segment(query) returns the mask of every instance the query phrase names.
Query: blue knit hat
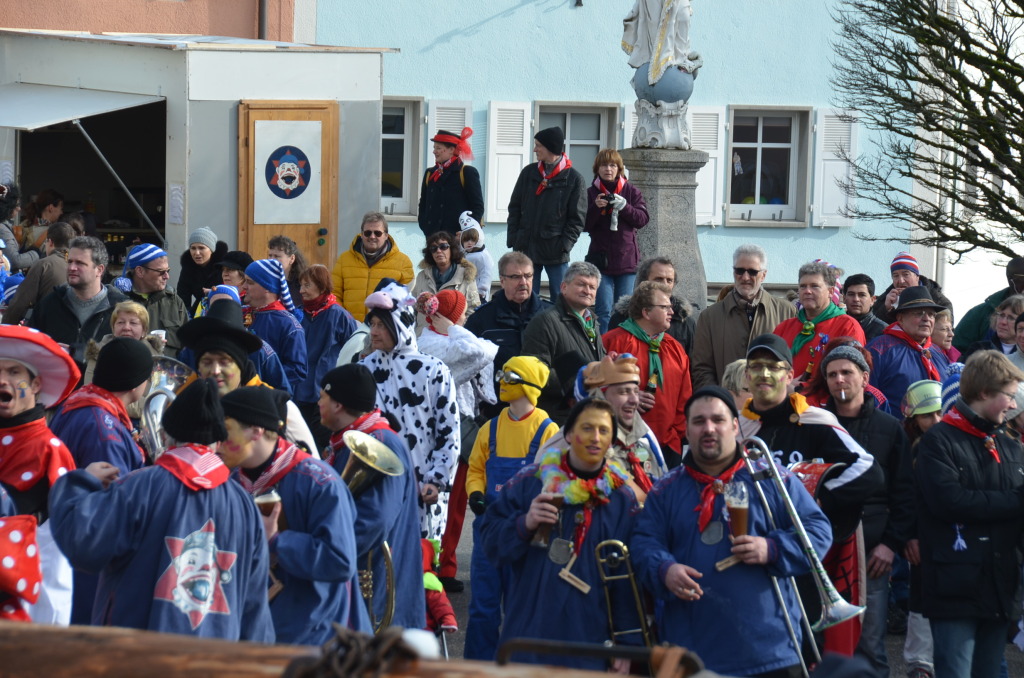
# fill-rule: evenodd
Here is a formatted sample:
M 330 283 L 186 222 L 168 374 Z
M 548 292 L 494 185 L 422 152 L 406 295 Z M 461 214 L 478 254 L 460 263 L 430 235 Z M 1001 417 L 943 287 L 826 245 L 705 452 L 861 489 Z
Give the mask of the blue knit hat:
M 126 258 L 124 269 L 126 272 L 133 271 L 136 267 L 145 265 L 159 258 L 168 256 L 166 252 L 157 246 L 152 244 L 145 243 L 133 247 Z
M 245 275 L 269 291 L 278 295 L 281 302 L 289 311 L 294 313 L 296 309 L 289 290 L 283 267 L 277 259 L 264 259 L 255 261 L 245 269 Z
M 961 373 L 964 367 L 963 363 L 956 362 L 950 364 L 947 370 L 947 374 L 942 381 L 942 414 L 945 415 L 959 397 L 960 389 L 959 385 L 960 381 Z
M 234 301 L 241 306 L 242 304 L 240 296 L 237 288 L 231 285 L 217 285 L 211 288 L 206 298 L 208 302 L 214 295 L 227 295 Z

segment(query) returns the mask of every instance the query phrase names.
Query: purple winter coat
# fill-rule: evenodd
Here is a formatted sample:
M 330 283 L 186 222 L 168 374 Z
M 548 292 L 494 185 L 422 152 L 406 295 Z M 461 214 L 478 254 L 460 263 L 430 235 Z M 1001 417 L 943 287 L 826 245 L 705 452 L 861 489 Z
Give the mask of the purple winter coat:
M 610 231 L 611 214 L 603 215 L 595 203 L 597 196 L 607 192 L 603 184 L 600 189 L 594 183 L 603 183 L 598 179 L 588 187 L 587 198 L 587 211 L 584 231 L 591 235 L 591 243 L 588 251 L 587 260 L 592 262 L 599 261 L 603 255 L 607 255 L 607 264 L 599 267 L 602 274 L 617 275 L 636 272 L 640 259 L 640 254 L 635 232 L 647 225 L 650 218 L 645 201 L 639 189 L 627 181 L 624 185 L 621 194 L 628 204 L 619 211 L 618 231 Z

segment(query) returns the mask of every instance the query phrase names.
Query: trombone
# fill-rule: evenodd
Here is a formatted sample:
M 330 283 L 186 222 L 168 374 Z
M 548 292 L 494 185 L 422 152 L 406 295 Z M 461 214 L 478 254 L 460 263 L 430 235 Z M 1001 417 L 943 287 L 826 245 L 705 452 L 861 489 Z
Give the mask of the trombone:
M 150 460 L 154 460 L 167 450 L 161 420 L 164 412 L 184 386 L 196 378 L 196 372 L 180 361 L 164 356 L 154 356 L 152 373 L 148 390 L 143 404 L 140 427 L 140 434 Z
M 762 439 L 753 436 L 740 441 L 739 447 L 745 463 L 766 513 L 771 529 L 777 529 L 776 522 L 769 502 L 759 482 L 770 476 L 783 502 L 798 539 L 811 566 L 811 573 L 822 604 L 821 618 L 812 625 L 808 621 L 805 607 L 793 577 L 788 578 L 802 614 L 801 622 L 810 639 L 810 645 L 816 661 L 820 663 L 820 656 L 812 634 L 862 615 L 866 608 L 851 604 L 842 598 L 828 576 L 810 540 L 783 481 L 770 450 Z M 776 577 L 772 576 L 773 588 L 782 609 L 787 629 L 798 655 L 804 675 L 809 675 L 802 653 L 801 647 Z M 761 470 L 755 467 L 754 459 L 764 459 L 766 469 Z
M 644 609 L 643 601 L 632 566 L 628 547 L 622 541 L 611 539 L 600 542 L 595 549 L 598 571 L 602 582 L 609 622 L 611 643 L 614 645 L 617 638 L 624 635 L 640 634 L 648 648 L 653 647 L 654 642 Z M 610 587 L 613 581 L 629 580 L 632 590 L 632 594 L 637 610 L 639 622 L 639 628 L 616 631 L 615 626 Z M 624 572 L 617 574 L 610 573 L 624 567 Z

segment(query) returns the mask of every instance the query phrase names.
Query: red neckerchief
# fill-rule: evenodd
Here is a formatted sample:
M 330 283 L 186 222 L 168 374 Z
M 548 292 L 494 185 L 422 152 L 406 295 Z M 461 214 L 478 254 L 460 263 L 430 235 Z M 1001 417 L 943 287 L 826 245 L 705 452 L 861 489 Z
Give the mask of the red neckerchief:
M 328 308 L 333 305 L 339 305 L 336 296 L 332 293 L 325 293 L 310 301 L 303 301 L 303 308 L 313 318 Z
M 701 503 L 693 510 L 699 512 L 698 527 L 702 533 L 712 519 L 715 496 L 724 492 L 724 485 L 729 482 L 737 471 L 745 465 L 742 455 L 734 465 L 724 471 L 716 477 L 709 476 L 689 466 L 685 466 L 686 472 L 703 486 L 701 490 Z
M 38 419 L 15 427 L 0 429 L 0 442 L 2 446 L 3 454 L 0 458 L 0 481 L 22 492 L 34 486 L 45 476 L 51 486 L 64 474 L 75 469 L 76 465 L 66 445 L 51 432 L 42 416 Z
M 536 195 L 540 195 L 547 187 L 550 180 L 566 169 L 572 167 L 571 161 L 566 154 L 563 153 L 551 174 L 545 174 L 544 165 L 542 161 L 538 162 L 538 170 L 542 179 L 536 191 Z
M 255 481 L 251 481 L 245 473 L 239 473 L 237 477 L 244 489 L 253 496 L 259 495 L 267 488 L 275 486 L 282 478 L 301 462 L 311 457 L 311 455 L 284 438 L 279 436 L 277 447 L 274 452 L 273 460 L 269 466 Z
M 328 447 L 329 452 L 326 461 L 333 466 L 336 455 L 338 451 L 345 447 L 342 437 L 344 433 L 350 430 L 355 430 L 367 433 L 382 429 L 390 429 L 388 421 L 381 413 L 379 409 L 374 410 L 358 418 L 348 426 L 333 434 L 330 439 Z
M 644 469 L 642 463 L 633 451 L 632 446 L 626 450 L 626 459 L 630 466 L 630 470 L 637 485 L 644 493 L 649 493 L 653 486 L 653 483 Z
M 623 188 L 626 182 L 625 177 L 619 176 L 616 180 L 614 189 L 610 190 L 607 189 L 606 185 L 600 177 L 596 177 L 593 184 L 601 194 L 613 193 L 614 194 L 621 194 Z M 602 209 L 601 214 L 606 215 L 611 213 L 612 209 L 610 205 Z
M 574 532 L 574 553 L 579 554 L 584 541 L 591 525 L 594 505 L 610 503 L 610 498 L 603 496 L 596 491 L 597 482 L 602 478 L 604 471 L 603 463 L 596 476 L 588 480 L 580 479 L 579 480 L 591 496 L 581 507 L 583 515 L 583 521 L 577 521 Z M 568 462 L 569 454 L 563 454 L 560 464 L 562 470 L 568 477 L 570 481 L 577 479 L 577 475 Z
M 31 622 L 31 618 L 21 601 L 32 605 L 38 601 L 40 583 L 42 579 L 37 542 L 37 522 L 35 516 L 25 515 L 15 515 L 0 520 L 0 559 L 3 563 L 0 573 L 0 619 L 10 621 Z
M 997 463 L 1001 463 L 1001 459 L 996 445 L 994 433 L 986 434 L 974 425 L 954 406 L 942 417 L 941 421 L 945 422 L 966 433 L 975 437 L 983 439 L 985 448 Z
M 923 344 L 918 342 L 903 330 L 897 323 L 893 323 L 884 330 L 884 333 L 899 338 L 916 350 L 919 354 L 923 365 L 926 371 L 928 379 L 936 381 L 943 381 L 931 358 L 930 350 L 932 346 L 932 342 L 929 336 Z
M 276 300 L 270 304 L 260 308 L 256 309 L 252 309 L 253 313 L 259 312 L 280 311 L 289 312 L 287 308 L 283 304 L 280 300 Z
M 230 472 L 219 456 L 212 452 L 210 448 L 200 444 L 190 443 L 166 451 L 156 459 L 155 465 L 163 468 L 173 475 L 184 485 L 192 490 L 199 491 L 214 489 L 228 480 Z
M 436 165 L 434 171 L 431 176 L 431 181 L 435 183 L 439 181 L 444 171 L 450 167 L 454 163 L 460 159 L 458 156 L 454 155 L 442 165 Z
M 97 407 L 117 418 L 120 423 L 131 433 L 134 429 L 133 425 L 123 402 L 112 393 L 94 384 L 88 384 L 75 392 L 64 402 L 63 411 L 68 412 L 88 407 Z M 136 443 L 135 447 L 138 451 L 142 462 L 145 463 L 146 459 L 145 451 Z

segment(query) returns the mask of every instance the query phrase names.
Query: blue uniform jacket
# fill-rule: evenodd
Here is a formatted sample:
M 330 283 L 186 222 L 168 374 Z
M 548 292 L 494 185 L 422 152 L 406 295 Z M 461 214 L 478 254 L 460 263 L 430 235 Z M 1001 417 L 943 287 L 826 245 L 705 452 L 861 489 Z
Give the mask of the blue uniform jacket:
M 282 511 L 288 527 L 272 541 L 270 551 L 276 558 L 275 573 L 285 587 L 270 605 L 277 641 L 283 643 L 318 645 L 327 641 L 333 634 L 331 623 L 337 622 L 359 631 L 370 631 L 366 613 L 358 614 L 362 604 L 357 580 L 356 545 L 354 532 L 355 506 L 350 493 L 335 471 L 324 461 L 309 457 L 299 463 L 281 479 L 276 488 L 282 499 Z
M 810 568 L 776 487 L 768 480 L 759 482 L 770 502 L 778 529 L 772 531 L 747 469 L 741 468 L 733 478 L 748 484 L 749 534 L 769 539 L 769 563 L 763 566 L 738 564 L 718 573 L 714 563 L 731 555 L 728 524 L 724 524 L 724 537 L 716 545 L 703 544 L 695 510 L 700 503 L 701 485 L 686 472 L 685 467 L 678 467 L 659 481 L 648 495 L 630 546 L 641 582 L 655 597 L 664 601 L 659 626 L 661 640 L 687 647 L 700 655 L 708 669 L 722 674 L 749 675 L 765 673 L 800 663 L 790 640 L 769 577 L 777 576 L 797 634 L 801 634 L 799 609 L 789 577 L 807 573 Z M 824 554 L 831 545 L 831 524 L 796 477 L 783 470 L 785 484 L 817 554 Z M 671 565 L 678 562 L 693 567 L 704 576 L 696 580 L 704 593 L 696 602 L 679 599 L 664 586 L 664 577 Z M 712 520 L 726 521 L 724 497 L 716 495 Z
M 50 427 L 54 434 L 64 442 L 71 452 L 77 468 L 83 469 L 91 463 L 99 461 L 106 462 L 118 467 L 122 476 L 142 467 L 144 463 L 139 449 L 132 437 L 131 433 L 117 418 L 98 407 L 85 407 L 68 412 L 62 407 L 51 421 Z
M 262 382 L 278 390 L 285 390 L 290 396 L 293 392 L 280 359 L 275 351 L 267 342 L 263 341 L 262 348 L 252 353 L 248 356 Z M 177 359 L 195 370 L 197 365 L 195 356 L 191 348 L 185 347 L 179 351 Z
M 260 514 L 251 498 L 236 483 L 226 482 L 210 490 L 192 491 L 162 467 L 148 467 L 120 478 L 104 491 L 100 482 L 85 471 L 74 471 L 57 480 L 50 494 L 50 519 L 55 542 L 75 568 L 101 573 L 91 623 L 232 640 L 274 642 L 274 632 L 267 603 L 268 555 Z
M 890 411 L 893 415 L 899 417 L 899 408 L 908 386 L 918 380 L 931 379 L 924 367 L 920 357 L 920 353 L 901 339 L 892 335 L 883 334 L 868 343 L 866 347 L 872 356 L 873 367 L 869 378 L 871 385 L 881 390 L 891 404 Z M 939 374 L 939 381 L 945 378 L 949 363 L 948 359 L 936 345 L 929 349 L 931 359 Z
M 294 400 L 300 403 L 316 403 L 320 395 L 320 383 L 327 371 L 334 368 L 342 346 L 356 330 L 357 326 L 350 313 L 339 305 L 333 304 L 313 317 L 309 312 L 304 315 L 301 324 L 305 333 L 306 349 L 308 361 L 305 379 L 295 389 Z
M 488 506 L 481 530 L 487 555 L 495 565 L 510 567 L 509 589 L 504 592 L 505 617 L 499 643 L 514 638 L 537 638 L 575 642 L 604 643 L 610 636 L 607 608 L 597 567 L 595 548 L 603 540 L 616 539 L 626 542 L 631 534 L 638 506 L 633 491 L 624 485 L 613 493 L 608 504 L 598 506 L 593 512 L 591 525 L 571 572 L 590 584 L 592 590 L 586 595 L 557 576 L 562 567 L 549 560 L 547 550 L 530 546 L 533 533 L 526 531 L 525 517 L 533 498 L 542 491 L 541 481 L 536 475 L 539 465 L 531 464 L 518 473 L 500 492 L 496 501 Z M 518 662 L 547 664 L 599 671 L 607 669 L 606 660 L 516 652 L 512 659 Z M 616 582 L 622 586 L 613 586 L 613 602 L 617 629 L 635 628 L 638 624 L 636 609 L 626 582 Z M 555 526 L 551 536 L 573 540 L 575 507 L 568 506 L 563 510 L 561 531 Z M 634 641 L 622 636 L 621 642 Z M 635 637 L 636 644 L 643 642 Z
M 415 474 L 408 450 L 401 437 L 392 431 L 380 429 L 368 433 L 385 444 L 398 455 L 407 470 L 399 476 L 384 476 L 355 499 L 357 514 L 355 522 L 355 536 L 360 566 L 364 566 L 367 552 L 373 549 L 374 618 L 379 621 L 383 615 L 386 597 L 384 586 L 384 563 L 379 550 L 381 542 L 386 540 L 391 548 L 394 571 L 396 608 L 392 624 L 408 628 L 423 628 L 426 617 L 422 557 L 420 542 L 418 496 Z M 335 455 L 334 466 L 340 475 L 350 455 L 348 448 L 343 446 Z
M 286 311 L 261 311 L 253 313 L 253 320 L 249 329 L 272 347 L 283 365 L 286 378 L 290 385 L 289 392 L 294 394 L 307 375 L 307 358 L 306 341 L 302 326 L 296 316 Z

